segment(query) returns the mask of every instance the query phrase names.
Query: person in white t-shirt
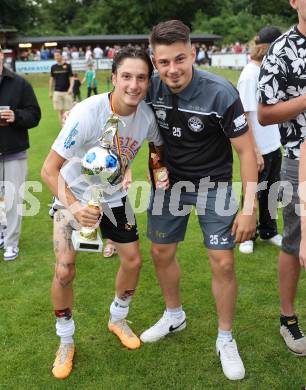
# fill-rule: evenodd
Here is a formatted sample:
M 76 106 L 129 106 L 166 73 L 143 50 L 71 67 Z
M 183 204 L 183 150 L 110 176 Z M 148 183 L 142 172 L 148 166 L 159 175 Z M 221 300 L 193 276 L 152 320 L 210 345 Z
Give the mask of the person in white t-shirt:
M 87 46 L 85 54 L 85 59 L 88 63 L 89 62 L 93 60 L 93 54 L 91 48 L 91 46 Z
M 103 51 L 99 45 L 98 45 L 94 48 L 93 53 L 94 51 L 94 58 L 97 59 L 102 59 L 103 57 Z
M 282 156 L 279 129 L 277 124 L 263 127 L 259 123 L 257 117 L 257 93 L 260 65 L 271 43 L 282 34 L 278 27 L 268 26 L 260 30 L 255 40 L 255 44 L 250 53 L 251 61 L 244 68 L 239 78 L 237 86 L 248 120 L 250 129 L 252 129 L 255 140 L 257 159 L 259 174 L 258 183 L 260 183 L 263 189 L 258 192 L 259 218 L 257 230 L 261 239 L 279 247 L 281 246 L 282 236 L 278 233 L 276 220 L 277 208 L 277 202 L 269 201 L 269 191 L 270 193 L 270 199 L 277 199 L 277 196 L 272 196 L 271 191 L 278 191 L 277 183 L 280 179 L 280 172 Z M 239 249 L 241 253 L 248 254 L 253 253 L 254 244 L 254 240 L 248 240 L 240 244 Z
M 79 58 L 79 52 L 77 48 L 75 47 L 73 47 L 71 51 L 71 59 L 74 60 L 78 60 Z
M 146 139 L 161 148 L 162 142 L 153 113 L 143 100 L 147 92 L 152 66 L 149 56 L 142 50 L 131 48 L 124 48 L 115 55 L 112 67 L 112 80 L 114 87 L 112 92 L 93 96 L 77 104 L 71 111 L 63 128 L 53 144 L 42 170 L 42 177 L 55 197 L 54 208 L 54 249 L 56 260 L 55 273 L 52 286 L 52 298 L 56 319 L 56 332 L 61 340 L 52 371 L 55 378 L 64 379 L 71 373 L 74 350 L 73 338 L 75 327 L 72 315 L 73 290 L 72 283 L 75 273 L 75 261 L 76 255 L 71 242 L 72 229 L 96 226 L 101 218 L 100 226 L 103 237 L 111 239 L 115 243 L 120 259 L 120 266 L 116 279 L 116 294 L 110 308 L 109 330 L 117 335 L 123 344 L 131 350 L 140 347 L 140 340 L 131 330 L 126 319 L 129 309 L 129 305 L 137 285 L 141 263 L 138 235 L 135 217 L 128 203 L 125 181 L 123 181 L 123 188 L 117 189 L 111 194 L 105 194 L 105 202 L 102 206 L 103 212 L 101 217 L 101 211 L 88 206 L 86 194 L 89 186 L 86 180 L 82 180 L 80 161 L 88 149 L 98 145 L 104 126 L 111 114 L 115 112 L 125 124 L 125 127 L 120 121 L 118 126 L 119 144 L 115 143 L 114 149 L 121 158 L 124 168 L 128 168 L 142 144 Z M 166 172 L 157 184 L 162 188 L 168 188 L 168 178 Z M 127 182 L 130 175 L 125 175 Z

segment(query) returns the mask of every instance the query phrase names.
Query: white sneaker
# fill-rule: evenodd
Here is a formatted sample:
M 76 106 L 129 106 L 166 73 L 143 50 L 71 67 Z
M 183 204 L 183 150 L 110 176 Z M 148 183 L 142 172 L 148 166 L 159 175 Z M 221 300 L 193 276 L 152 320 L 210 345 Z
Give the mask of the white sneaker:
M 180 331 L 186 328 L 186 316 L 184 310 L 181 318 L 176 318 L 172 317 L 165 311 L 162 317 L 157 323 L 147 330 L 140 335 L 141 342 L 155 342 L 169 334 Z
M 273 245 L 278 246 L 276 247 L 281 247 L 282 243 L 282 236 L 279 234 L 278 234 L 273 237 L 269 239 L 261 239 L 264 241 L 271 243 Z
M 253 250 L 254 244 L 253 240 L 248 240 L 244 242 L 242 242 L 239 246 L 239 251 L 244 254 L 249 254 L 253 253 Z
M 18 257 L 19 250 L 18 247 L 14 247 L 8 246 L 5 250 L 3 258 L 5 261 L 9 261 L 14 260 Z
M 229 342 L 221 342 L 217 340 L 216 345 L 216 350 L 218 355 L 219 355 L 224 375 L 231 380 L 239 380 L 244 378 L 245 374 L 245 369 L 242 361 L 239 354 L 237 347 L 236 341 L 234 339 Z

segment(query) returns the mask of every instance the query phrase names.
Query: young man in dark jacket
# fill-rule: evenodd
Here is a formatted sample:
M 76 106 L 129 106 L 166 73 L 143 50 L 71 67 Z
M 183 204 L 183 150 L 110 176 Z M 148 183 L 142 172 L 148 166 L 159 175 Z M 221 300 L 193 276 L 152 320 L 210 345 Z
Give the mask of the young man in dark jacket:
M 0 45 L 0 180 L 1 184 L 0 189 L 5 218 L 0 218 L 0 248 L 4 248 L 4 260 L 14 260 L 18 255 L 19 250 L 18 247 L 21 225 L 21 214 L 19 204 L 22 204 L 23 196 L 22 186 L 25 182 L 27 171 L 27 150 L 29 147 L 28 129 L 38 126 L 41 116 L 41 112 L 33 89 L 29 83 L 21 77 L 7 69 L 3 65 L 4 54 Z

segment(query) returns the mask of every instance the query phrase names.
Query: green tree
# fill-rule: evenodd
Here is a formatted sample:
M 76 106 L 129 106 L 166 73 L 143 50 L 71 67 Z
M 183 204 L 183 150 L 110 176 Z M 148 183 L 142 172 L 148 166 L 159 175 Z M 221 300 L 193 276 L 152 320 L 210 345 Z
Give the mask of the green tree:
M 32 26 L 38 23 L 38 18 L 39 14 L 38 12 L 38 8 L 33 1 L 27 0 L 1 0 L 0 13 L 0 25 L 5 27 L 6 26 L 10 26 L 14 27 L 19 31 L 23 33 L 27 31 Z
M 278 0 L 283 6 L 280 13 L 272 12 L 275 7 L 275 3 L 270 0 L 224 0 L 220 16 L 210 17 L 200 9 L 196 13 L 192 27 L 194 32 L 213 33 L 223 36 L 223 43 L 233 43 L 237 41 L 245 43 L 251 40 L 261 28 L 267 25 L 274 25 L 280 27 L 283 31 L 296 22 L 296 14 L 289 5 L 287 0 Z M 291 18 L 287 18 L 290 11 Z
M 250 12 L 253 15 L 261 16 L 264 15 L 276 15 L 282 18 L 289 18 L 288 23 L 290 24 L 295 22 L 296 18 L 296 13 L 290 5 L 288 0 L 277 0 L 277 2 L 269 0 L 249 0 L 250 6 L 251 7 Z
M 28 34 L 41 35 L 49 35 L 54 34 L 58 35 L 73 34 L 80 21 L 79 15 L 84 8 L 88 8 L 90 5 L 90 1 L 80 0 L 36 0 L 39 17 L 39 23 L 28 29 Z
M 139 0 L 97 0 L 91 7 L 86 17 L 85 28 L 98 33 L 102 29 L 104 33 L 113 34 L 139 34 L 148 32 L 156 24 L 161 21 L 171 19 L 179 19 L 191 27 L 194 16 L 199 7 L 198 1 L 194 0 L 179 0 L 165 1 L 149 0 L 145 1 Z M 211 10 L 211 12 L 216 12 L 216 8 L 211 6 L 211 0 L 205 0 L 201 2 L 203 7 Z M 84 34 L 84 26 L 79 28 Z M 221 1 L 219 0 L 216 2 L 220 4 L 219 9 L 221 9 Z
M 149 32 L 152 26 L 163 20 L 174 19 L 179 19 L 191 27 L 195 13 L 199 8 L 204 9 L 208 16 L 216 16 L 221 12 L 223 4 L 223 0 L 216 0 L 212 3 L 211 0 L 202 0 L 200 3 L 196 0 L 174 0 L 170 1 L 146 0 L 147 1 L 139 0 L 37 0 L 39 12 L 39 26 L 33 26 L 27 30 L 40 35 L 47 34 L 138 34 Z
M 69 35 L 106 34 L 135 34 L 148 33 L 158 22 L 170 19 L 179 19 L 191 27 L 193 31 L 219 34 L 225 36 L 225 42 L 233 42 L 238 39 L 243 42 L 247 41 L 265 24 L 270 23 L 286 28 L 296 22 L 296 13 L 291 9 L 288 0 L 277 0 L 277 9 L 274 0 L 173 0 L 37 0 L 1 0 L 0 25 L 14 25 L 22 34 L 33 35 Z

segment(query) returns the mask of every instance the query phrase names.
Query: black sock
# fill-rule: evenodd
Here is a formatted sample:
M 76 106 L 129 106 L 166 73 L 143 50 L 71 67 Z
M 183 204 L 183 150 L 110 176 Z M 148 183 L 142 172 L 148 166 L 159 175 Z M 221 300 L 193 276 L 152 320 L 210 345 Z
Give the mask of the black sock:
M 291 316 L 287 316 L 281 315 L 280 318 L 280 324 L 286 326 L 296 341 L 297 340 L 301 338 L 304 337 L 304 336 L 300 329 L 298 325 L 298 319 L 296 315 Z
M 280 317 L 280 321 L 281 325 L 286 325 L 286 326 L 294 324 L 294 322 L 298 322 L 297 316 L 296 315 L 290 316 L 286 316 L 281 314 Z M 288 323 L 289 321 L 289 325 Z

